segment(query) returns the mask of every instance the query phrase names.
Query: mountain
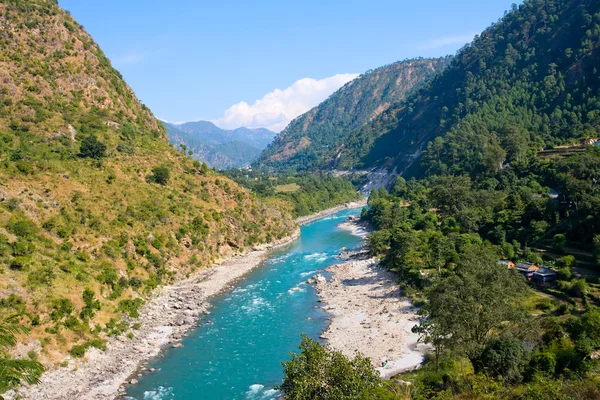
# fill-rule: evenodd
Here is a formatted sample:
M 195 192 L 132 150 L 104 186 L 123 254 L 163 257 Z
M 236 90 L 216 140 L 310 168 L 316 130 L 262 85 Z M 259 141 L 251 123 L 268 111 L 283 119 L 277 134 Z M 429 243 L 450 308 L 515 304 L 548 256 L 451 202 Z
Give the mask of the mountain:
M 477 36 L 471 44 L 462 49 L 447 68 L 404 102 L 391 107 L 374 120 L 351 135 L 345 143 L 329 155 L 336 160 L 335 167 L 340 169 L 383 167 L 410 174 L 469 173 L 499 167 L 506 161 L 514 161 L 524 157 L 528 149 L 537 149 L 575 142 L 582 138 L 599 136 L 600 118 L 598 107 L 600 103 L 598 66 L 600 62 L 600 2 L 589 0 L 531 0 L 513 8 L 506 16 Z
M 78 358 L 90 346 L 100 346 L 108 336 L 131 332 L 132 320 L 146 295 L 159 285 L 206 267 L 217 258 L 284 236 L 293 228 L 293 222 L 273 207 L 267 208 L 250 193 L 229 179 L 215 173 L 170 146 L 163 126 L 137 98 L 94 41 L 71 16 L 51 0 L 0 1 L 0 147 L 0 319 L 16 314 L 21 316 L 15 321 L 30 330 L 26 348 L 47 365 L 59 363 L 67 352 Z
M 164 123 L 171 142 L 177 145 L 183 144 L 194 153 L 193 157 L 219 169 L 226 169 L 246 166 L 258 158 L 261 151 L 272 141 L 276 134 L 264 128 L 251 129 L 243 127 L 232 130 L 224 130 L 207 121 L 199 121 L 180 124 Z
M 295 171 L 325 168 L 332 161 L 329 155 L 332 149 L 340 147 L 351 132 L 358 129 L 384 112 L 390 107 L 403 100 L 413 90 L 419 87 L 449 64 L 450 58 L 418 59 L 402 61 L 367 72 L 342 87 L 321 104 L 292 121 L 288 126 L 262 154 L 256 165 L 264 167 L 271 167 L 277 170 Z

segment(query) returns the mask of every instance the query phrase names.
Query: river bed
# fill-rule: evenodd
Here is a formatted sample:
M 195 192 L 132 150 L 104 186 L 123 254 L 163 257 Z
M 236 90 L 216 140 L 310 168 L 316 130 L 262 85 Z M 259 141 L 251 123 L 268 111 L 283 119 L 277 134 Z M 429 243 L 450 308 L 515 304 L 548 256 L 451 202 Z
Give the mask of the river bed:
M 345 230 L 338 228 L 338 224 L 352 215 L 358 215 L 360 208 L 342 211 L 302 227 L 300 238 L 285 248 L 276 250 L 256 269 L 239 281 L 235 289 L 211 299 L 211 314 L 203 317 L 198 328 L 191 331 L 188 337 L 182 341 L 183 347 L 166 349 L 160 357 L 150 362 L 146 368 L 156 369 L 138 378 L 138 384 L 127 387 L 127 398 L 137 400 L 190 399 L 269 399 L 277 396 L 276 385 L 280 384 L 283 377 L 281 362 L 288 359 L 290 351 L 296 351 L 303 332 L 316 340 L 328 324 L 328 317 L 318 305 L 318 300 L 315 290 L 307 284 L 306 280 L 328 266 L 340 262 L 335 258 L 342 248 L 353 248 L 361 244 L 362 239 Z

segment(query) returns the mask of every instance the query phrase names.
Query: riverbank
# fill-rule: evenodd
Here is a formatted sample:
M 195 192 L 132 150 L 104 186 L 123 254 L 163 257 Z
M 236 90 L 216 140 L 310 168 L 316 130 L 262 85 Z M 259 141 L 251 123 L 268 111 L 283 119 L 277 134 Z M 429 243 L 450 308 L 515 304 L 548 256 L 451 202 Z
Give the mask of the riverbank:
M 237 280 L 258 266 L 272 249 L 287 245 L 299 237 L 299 228 L 294 234 L 271 244 L 258 246 L 248 253 L 220 261 L 192 278 L 184 280 L 176 284 L 156 289 L 141 311 L 141 316 L 136 321 L 141 327 L 135 331 L 135 337 L 131 339 L 121 336 L 109 340 L 106 352 L 91 347 L 83 359 L 66 358 L 65 366 L 45 372 L 39 385 L 21 388 L 16 392 L 10 392 L 3 396 L 8 399 L 52 399 L 111 400 L 123 395 L 125 383 L 134 383 L 142 363 L 158 355 L 167 344 L 178 348 L 178 342 L 185 336 L 187 331 L 197 326 L 198 320 L 202 315 L 210 314 L 208 298 L 232 287 Z
M 418 309 L 412 305 L 409 299 L 402 297 L 394 274 L 380 266 L 377 259 L 371 258 L 364 252 L 359 252 L 356 258 L 344 263 L 330 266 L 325 271 L 331 274 L 330 280 L 316 279 L 316 288 L 318 296 L 324 304 L 323 308 L 331 317 L 331 323 L 320 338 L 325 339 L 330 347 L 350 357 L 357 351 L 370 358 L 383 378 L 387 379 L 399 373 L 417 368 L 422 364 L 427 347 L 418 342 L 418 335 L 410 331 L 419 321 Z M 341 223 L 340 227 L 362 236 L 367 228 L 354 219 Z
M 369 225 L 365 222 L 361 221 L 359 216 L 348 217 L 348 220 L 347 220 L 338 225 L 339 228 L 350 232 L 355 235 L 363 238 L 367 236 L 371 231 Z
M 325 270 L 332 274 L 330 281 L 317 280 L 317 291 L 324 304 L 323 308 L 331 317 L 331 323 L 322 336 L 330 347 L 350 357 L 357 351 L 370 358 L 384 379 L 389 378 L 399 373 L 416 368 L 422 364 L 426 347 L 418 342 L 418 335 L 411 332 L 411 328 L 419 322 L 418 309 L 414 307 L 408 299 L 402 297 L 393 274 L 379 266 L 377 260 L 371 259 L 351 261 L 329 267 Z
M 354 202 L 345 203 L 345 204 L 330 208 L 308 216 L 299 217 L 294 221 L 300 226 L 308 224 L 320 219 L 334 214 L 340 211 L 347 209 L 351 209 L 363 207 L 367 205 L 367 198 L 362 199 Z
M 166 345 L 178 346 L 178 342 L 192 329 L 196 326 L 200 317 L 210 313 L 209 298 L 232 287 L 236 281 L 258 266 L 268 255 L 269 250 L 287 245 L 299 237 L 299 228 L 292 236 L 267 245 L 257 246 L 250 252 L 221 260 L 193 277 L 174 284 L 156 289 L 140 312 L 140 317 L 135 321 L 141 327 L 134 331 L 135 336 L 132 340 L 121 336 L 109 340 L 106 351 L 90 348 L 83 359 L 66 358 L 64 366 L 45 372 L 39 385 L 21 388 L 16 392 L 10 392 L 4 395 L 7 399 L 23 398 L 28 399 L 84 399 L 105 400 L 119 398 L 124 392 L 124 386 L 135 380 L 143 368 L 143 363 L 157 356 Z M 366 200 L 342 205 L 296 220 L 299 225 L 304 225 L 346 209 L 357 208 L 366 204 Z

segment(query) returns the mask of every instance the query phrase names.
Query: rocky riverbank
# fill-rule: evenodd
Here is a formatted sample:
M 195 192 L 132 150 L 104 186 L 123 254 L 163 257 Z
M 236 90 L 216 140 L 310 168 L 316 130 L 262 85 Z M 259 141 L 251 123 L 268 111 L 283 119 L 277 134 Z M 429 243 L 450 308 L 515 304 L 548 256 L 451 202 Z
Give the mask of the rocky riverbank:
M 257 247 L 248 253 L 223 260 L 194 276 L 176 284 L 159 288 L 153 292 L 140 313 L 139 319 L 135 321 L 140 327 L 135 332 L 134 339 L 129 339 L 123 335 L 109 340 L 106 351 L 90 348 L 83 359 L 67 358 L 61 367 L 45 372 L 39 385 L 21 388 L 17 391 L 11 391 L 3 396 L 7 399 L 61 399 L 106 400 L 118 398 L 122 395 L 126 384 L 135 384 L 137 376 L 144 371 L 143 363 L 159 354 L 165 346 L 180 347 L 180 340 L 205 317 L 211 313 L 208 298 L 232 287 L 237 280 L 258 266 L 271 249 L 287 245 L 299 236 L 299 229 L 294 234 L 277 242 Z M 335 207 L 310 216 L 303 217 L 296 220 L 299 225 L 307 224 L 345 209 L 357 208 L 366 205 L 365 200 Z
M 402 297 L 394 274 L 379 266 L 378 260 L 369 256 L 365 250 L 341 255 L 343 259 L 349 259 L 344 263 L 330 266 L 325 270 L 331 274 L 329 281 L 320 275 L 315 279 L 317 292 L 324 305 L 324 310 L 331 315 L 331 322 L 322 336 L 330 347 L 340 351 L 351 358 L 357 351 L 370 358 L 383 378 L 389 378 L 399 373 L 419 367 L 422 363 L 427 347 L 418 342 L 418 335 L 411 332 L 412 327 L 417 324 L 419 319 L 418 310 L 407 298 Z M 342 224 L 344 228 L 356 232 L 366 231 L 367 227 L 360 225 L 359 221 L 350 221 Z
M 349 231 L 356 236 L 365 237 L 370 233 L 371 229 L 367 223 L 362 221 L 359 216 L 351 216 L 344 222 L 338 225 L 339 228 Z
M 135 384 L 141 363 L 158 355 L 164 346 L 181 347 L 180 340 L 185 336 L 187 331 L 195 327 L 203 316 L 210 314 L 208 298 L 232 287 L 236 280 L 258 266 L 267 255 L 270 249 L 287 245 L 299 236 L 299 230 L 290 236 L 274 243 L 258 247 L 246 254 L 222 261 L 199 274 L 176 284 L 157 289 L 142 309 L 140 318 L 136 321 L 141 327 L 135 331 L 135 336 L 132 340 L 123 335 L 109 340 L 106 351 L 91 348 L 82 359 L 66 358 L 65 366 L 45 372 L 39 385 L 21 388 L 16 392 L 7 393 L 4 397 L 8 399 L 45 399 L 112 400 L 124 393 L 124 384 Z

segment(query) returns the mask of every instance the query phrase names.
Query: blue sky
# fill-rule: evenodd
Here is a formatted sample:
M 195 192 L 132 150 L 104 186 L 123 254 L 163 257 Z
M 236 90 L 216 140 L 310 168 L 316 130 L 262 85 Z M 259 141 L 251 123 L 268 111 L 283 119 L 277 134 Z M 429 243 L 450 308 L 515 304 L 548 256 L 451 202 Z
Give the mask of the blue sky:
M 420 56 L 429 57 L 453 54 L 473 36 L 501 17 L 515 0 L 424 0 L 420 1 L 394 0 L 304 0 L 300 1 L 278 0 L 173 0 L 59 0 L 59 4 L 70 12 L 96 40 L 142 101 L 150 107 L 158 117 L 170 121 L 213 120 L 221 126 L 233 129 L 237 125 L 266 126 L 279 131 L 294 116 L 317 104 L 358 73 L 403 59 Z

